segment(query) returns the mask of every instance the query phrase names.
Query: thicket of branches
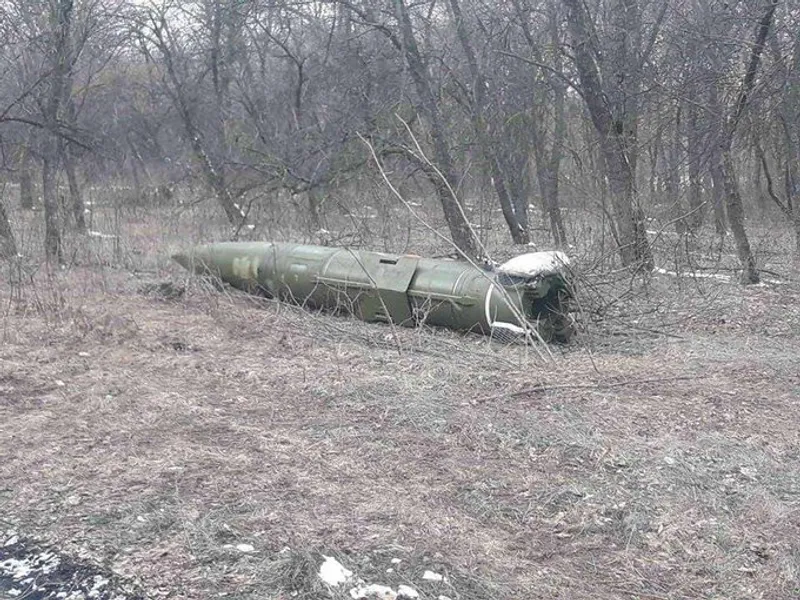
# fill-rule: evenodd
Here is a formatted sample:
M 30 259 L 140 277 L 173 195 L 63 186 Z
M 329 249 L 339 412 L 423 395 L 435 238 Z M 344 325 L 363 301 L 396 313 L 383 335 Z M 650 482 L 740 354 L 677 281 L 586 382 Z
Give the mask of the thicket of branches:
M 455 245 L 474 257 L 479 247 L 460 198 L 487 189 L 503 214 L 512 242 L 526 245 L 532 228 L 529 205 L 539 206 L 556 247 L 571 239 L 565 209 L 575 200 L 563 191 L 565 179 L 606 212 L 622 265 L 649 268 L 654 265 L 644 225 L 649 214 L 667 215 L 679 235 L 690 235 L 708 223 L 734 236 L 745 282 L 758 282 L 758 269 L 748 242 L 746 214 L 778 213 L 794 227 L 800 253 L 800 4 L 795 0 L 361 0 L 0 0 L 0 144 L 3 178 L 18 185 L 23 208 L 43 207 L 48 259 L 61 261 L 64 220 L 78 233 L 86 231 L 81 187 L 129 181 L 133 198 L 164 199 L 171 185 L 188 177 L 202 181 L 236 231 L 242 229 L 251 204 L 273 196 L 302 198 L 312 226 L 321 226 L 328 196 L 337 190 L 358 193 L 359 182 L 376 168 L 370 150 L 399 177 L 413 177 L 439 205 Z M 0 203 L 0 254 L 12 258 L 18 251 L 2 199 Z M 69 198 L 59 203 L 56 182 L 66 181 Z

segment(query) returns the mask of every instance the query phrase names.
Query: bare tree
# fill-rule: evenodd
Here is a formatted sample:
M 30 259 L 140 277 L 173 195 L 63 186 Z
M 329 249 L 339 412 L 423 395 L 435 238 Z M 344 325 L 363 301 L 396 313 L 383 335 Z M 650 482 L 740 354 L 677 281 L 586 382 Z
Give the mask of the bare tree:
M 543 201 L 543 207 L 549 221 L 549 227 L 554 242 L 558 247 L 566 245 L 567 240 L 559 196 L 559 178 L 567 130 L 566 109 L 567 79 L 563 70 L 561 31 L 561 16 L 557 2 L 547 1 L 546 8 L 545 34 L 540 41 L 533 32 L 529 22 L 532 9 L 521 0 L 512 0 L 515 16 L 533 59 L 527 62 L 541 73 L 541 77 L 551 93 L 549 99 L 536 89 L 530 89 L 530 99 L 534 114 L 530 126 L 537 178 Z M 545 123 L 545 110 L 546 106 L 552 106 L 552 138 L 548 147 Z M 544 56 L 540 46 L 550 46 L 549 57 Z
M 608 11 L 612 15 L 607 49 L 600 49 L 596 29 L 586 6 L 581 0 L 562 0 L 568 10 L 569 27 L 573 44 L 575 65 L 580 79 L 581 93 L 597 132 L 616 220 L 618 243 L 623 264 L 627 266 L 638 265 L 648 269 L 653 268 L 653 256 L 646 237 L 643 211 L 640 205 L 636 187 L 636 149 L 640 84 L 640 68 L 644 58 L 638 44 L 642 37 L 640 11 L 637 0 L 613 0 Z
M 470 116 L 481 152 L 488 165 L 491 178 L 502 212 L 515 243 L 526 244 L 531 240 L 527 228 L 527 206 L 521 202 L 515 202 L 510 195 L 505 166 L 502 162 L 502 155 L 495 150 L 490 138 L 490 125 L 486 115 L 487 93 L 488 84 L 486 78 L 479 65 L 469 32 L 462 12 L 459 0 L 449 0 L 449 5 L 453 16 L 458 39 L 465 56 L 471 81 L 469 104 Z
M 17 249 L 16 242 L 12 227 L 2 200 L 0 200 L 0 258 L 5 259 L 9 259 L 17 256 Z
M 152 7 L 141 10 L 135 23 L 135 33 L 148 59 L 164 65 L 162 84 L 181 120 L 186 138 L 193 152 L 194 158 L 221 208 L 232 225 L 240 227 L 246 215 L 231 193 L 226 170 L 227 154 L 226 117 L 229 106 L 231 55 L 231 38 L 236 35 L 238 21 L 234 12 L 238 3 L 224 0 L 210 0 L 199 4 L 200 14 L 193 13 L 179 3 L 169 3 L 161 7 Z M 176 22 L 190 21 L 184 24 L 191 32 L 177 30 Z M 204 98 L 213 98 L 210 108 Z M 192 27 L 199 38 L 191 35 Z
M 726 198 L 726 205 L 728 218 L 735 241 L 737 252 L 743 270 L 741 282 L 750 284 L 758 283 L 760 278 L 744 224 L 744 210 L 736 174 L 736 167 L 732 153 L 732 148 L 737 129 L 747 107 L 755 84 L 761 58 L 777 5 L 779 0 L 769 0 L 764 13 L 757 25 L 753 43 L 745 73 L 733 110 L 727 119 L 720 142 L 720 166 Z
M 74 5 L 72 0 L 48 0 L 48 42 L 46 53 L 50 74 L 46 82 L 46 92 L 42 108 L 42 116 L 47 134 L 42 145 L 42 196 L 45 220 L 45 249 L 48 260 L 63 263 L 63 256 L 56 187 L 56 179 L 61 146 L 61 123 L 65 92 L 65 87 L 71 66 L 70 43 Z

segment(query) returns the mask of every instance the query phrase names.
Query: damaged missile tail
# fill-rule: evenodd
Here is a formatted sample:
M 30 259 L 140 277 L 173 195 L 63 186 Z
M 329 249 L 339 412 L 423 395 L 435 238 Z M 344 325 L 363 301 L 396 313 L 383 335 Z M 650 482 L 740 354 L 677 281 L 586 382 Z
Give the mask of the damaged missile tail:
M 367 322 L 387 322 L 410 327 L 426 324 L 464 331 L 473 331 L 507 340 L 527 336 L 533 328 L 546 341 L 568 342 L 574 329 L 567 313 L 570 290 L 567 272 L 568 259 L 562 252 L 540 252 L 520 255 L 494 269 L 480 269 L 467 262 L 389 254 L 344 248 L 269 242 L 225 242 L 196 247 L 189 252 L 172 257 L 184 267 L 199 274 L 214 276 L 239 289 L 307 307 L 349 313 Z

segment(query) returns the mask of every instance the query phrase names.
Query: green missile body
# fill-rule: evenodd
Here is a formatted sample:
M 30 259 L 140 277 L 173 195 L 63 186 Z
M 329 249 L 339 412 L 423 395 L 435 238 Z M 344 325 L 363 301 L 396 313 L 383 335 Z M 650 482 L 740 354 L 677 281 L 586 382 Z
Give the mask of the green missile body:
M 561 251 L 523 254 L 492 270 L 482 270 L 466 262 L 389 254 L 344 248 L 268 242 L 225 242 L 200 246 L 173 257 L 182 266 L 199 274 L 213 276 L 239 289 L 307 307 L 348 313 L 368 322 L 388 322 L 411 327 L 425 324 L 481 333 L 506 339 L 523 336 L 534 326 L 544 340 L 567 342 L 572 332 L 571 321 L 566 313 L 570 292 L 567 274 L 568 259 Z

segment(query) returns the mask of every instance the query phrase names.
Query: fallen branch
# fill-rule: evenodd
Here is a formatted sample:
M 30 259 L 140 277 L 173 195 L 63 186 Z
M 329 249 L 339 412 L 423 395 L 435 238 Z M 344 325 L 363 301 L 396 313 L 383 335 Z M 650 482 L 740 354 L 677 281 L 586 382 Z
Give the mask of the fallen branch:
M 585 384 L 556 384 L 550 385 L 546 384 L 525 388 L 512 392 L 508 392 L 491 396 L 476 400 L 476 404 L 508 397 L 514 397 L 554 390 L 571 390 L 580 389 L 589 390 L 610 389 L 632 385 L 654 383 L 659 383 L 694 380 L 706 379 L 709 375 L 698 375 L 696 376 L 681 376 L 639 379 L 616 382 L 600 382 Z

